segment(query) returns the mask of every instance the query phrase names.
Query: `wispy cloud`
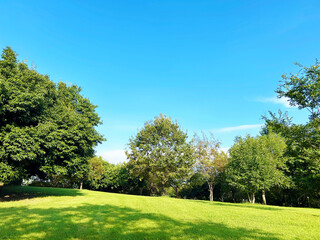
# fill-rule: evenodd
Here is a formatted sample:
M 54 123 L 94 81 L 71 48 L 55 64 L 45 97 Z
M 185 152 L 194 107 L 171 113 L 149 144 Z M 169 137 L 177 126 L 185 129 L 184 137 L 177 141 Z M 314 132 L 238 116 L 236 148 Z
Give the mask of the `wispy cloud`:
M 241 125 L 239 126 L 227 127 L 214 130 L 217 132 L 229 132 L 245 130 L 261 128 L 264 125 L 262 124 L 254 124 L 250 125 Z
M 102 158 L 110 163 L 116 164 L 120 163 L 127 162 L 127 158 L 125 154 L 124 150 L 114 150 L 110 151 L 102 152 L 100 154 L 98 151 L 97 155 L 102 157 Z
M 285 97 L 280 98 L 274 97 L 270 97 L 268 98 L 258 98 L 257 100 L 258 102 L 271 103 L 278 104 L 282 105 L 287 108 L 295 108 L 289 104 L 289 99 Z

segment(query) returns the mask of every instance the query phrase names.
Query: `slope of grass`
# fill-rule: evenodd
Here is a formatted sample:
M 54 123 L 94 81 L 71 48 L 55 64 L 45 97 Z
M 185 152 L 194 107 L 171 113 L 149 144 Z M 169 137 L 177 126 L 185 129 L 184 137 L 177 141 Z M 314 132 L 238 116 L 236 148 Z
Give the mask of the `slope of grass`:
M 2 196 L 14 192 L 26 197 L 22 200 L 0 202 L 0 239 L 132 239 L 276 239 L 320 239 L 320 209 L 291 208 L 244 204 L 238 204 L 176 199 L 160 197 L 144 197 L 83 190 L 60 189 L 31 187 L 8 187 L 3 190 Z

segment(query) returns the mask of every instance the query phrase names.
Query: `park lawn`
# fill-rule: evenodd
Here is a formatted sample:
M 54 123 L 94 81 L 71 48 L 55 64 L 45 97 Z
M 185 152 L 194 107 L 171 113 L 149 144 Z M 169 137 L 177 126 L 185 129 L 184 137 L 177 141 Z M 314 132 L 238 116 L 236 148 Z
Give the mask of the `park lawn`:
M 178 199 L 163 197 L 151 197 L 127 195 L 85 190 L 31 187 L 4 187 L 2 195 L 10 194 L 10 192 L 19 192 L 20 196 L 26 195 L 24 200 L 4 201 L 0 202 L 0 239 L 86 239 L 320 239 L 320 209 L 296 208 L 280 207 L 244 204 L 238 204 Z

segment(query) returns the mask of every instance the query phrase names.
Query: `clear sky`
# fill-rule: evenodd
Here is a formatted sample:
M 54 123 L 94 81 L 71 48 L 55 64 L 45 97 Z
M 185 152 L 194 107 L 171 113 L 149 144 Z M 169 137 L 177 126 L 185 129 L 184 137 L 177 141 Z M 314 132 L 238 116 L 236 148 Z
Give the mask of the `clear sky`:
M 283 73 L 296 73 L 299 69 L 292 63 L 297 62 L 308 66 L 315 63 L 315 59 L 320 57 L 320 1 L 258 1 L 217 1 L 185 0 L 177 1 L 153 0 L 137 1 L 48 1 L 0 0 L 0 48 L 11 46 L 21 60 L 27 59 L 29 64 L 37 65 L 38 72 L 49 75 L 54 82 L 61 81 L 81 86 L 83 90 L 82 94 L 90 99 L 93 104 L 98 105 L 97 112 L 104 122 L 98 129 L 108 140 L 96 148 L 97 154 L 112 162 L 125 161 L 123 151 L 130 137 L 135 135 L 145 122 L 163 113 L 177 120 L 190 137 L 197 131 L 212 131 L 221 142 L 224 149 L 232 146 L 235 135 L 258 134 L 263 121 L 260 117 L 270 110 L 274 112 L 280 109 L 288 112 L 295 122 L 305 122 L 308 114 L 295 108 L 288 108 L 285 101 L 277 101 L 275 91 Z

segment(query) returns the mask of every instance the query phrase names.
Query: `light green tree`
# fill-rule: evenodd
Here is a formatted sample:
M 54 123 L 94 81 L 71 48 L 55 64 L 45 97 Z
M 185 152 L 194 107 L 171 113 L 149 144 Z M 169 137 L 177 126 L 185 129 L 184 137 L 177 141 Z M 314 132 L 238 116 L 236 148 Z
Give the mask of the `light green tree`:
M 105 165 L 103 160 L 102 157 L 99 157 L 95 156 L 89 160 L 89 164 L 88 181 L 88 185 L 94 189 L 99 189 L 102 180 L 106 172 Z
M 163 115 L 161 115 L 152 121 L 146 122 L 143 129 L 134 137 L 130 139 L 126 153 L 128 160 L 129 158 L 128 166 L 131 174 L 138 177 L 148 183 L 152 194 L 162 194 L 165 192 L 165 188 L 176 184 L 175 181 L 187 178 L 192 170 L 194 162 L 193 151 L 193 147 L 187 140 L 187 134 L 183 132 L 177 122 L 172 121 L 170 118 Z
M 196 133 L 194 137 L 195 146 L 195 150 L 196 166 L 197 170 L 205 179 L 208 185 L 210 194 L 210 201 L 213 201 L 213 193 L 214 187 L 216 183 L 216 177 L 224 171 L 226 167 L 228 161 L 228 157 L 226 153 L 220 149 L 220 142 L 216 140 L 212 133 L 209 138 L 203 133 L 201 138 Z
M 250 204 L 255 202 L 255 195 L 258 191 L 262 191 L 262 196 L 263 204 L 266 204 L 266 198 L 265 191 L 276 185 L 285 186 L 290 184 L 283 171 L 285 167 L 286 159 L 283 155 L 286 148 L 285 141 L 278 135 L 271 133 L 256 137 L 246 136 L 245 138 L 237 137 L 235 143 L 231 148 L 229 152 L 230 154 L 230 158 L 226 172 L 227 174 L 227 180 L 231 186 L 234 186 L 247 193 Z

